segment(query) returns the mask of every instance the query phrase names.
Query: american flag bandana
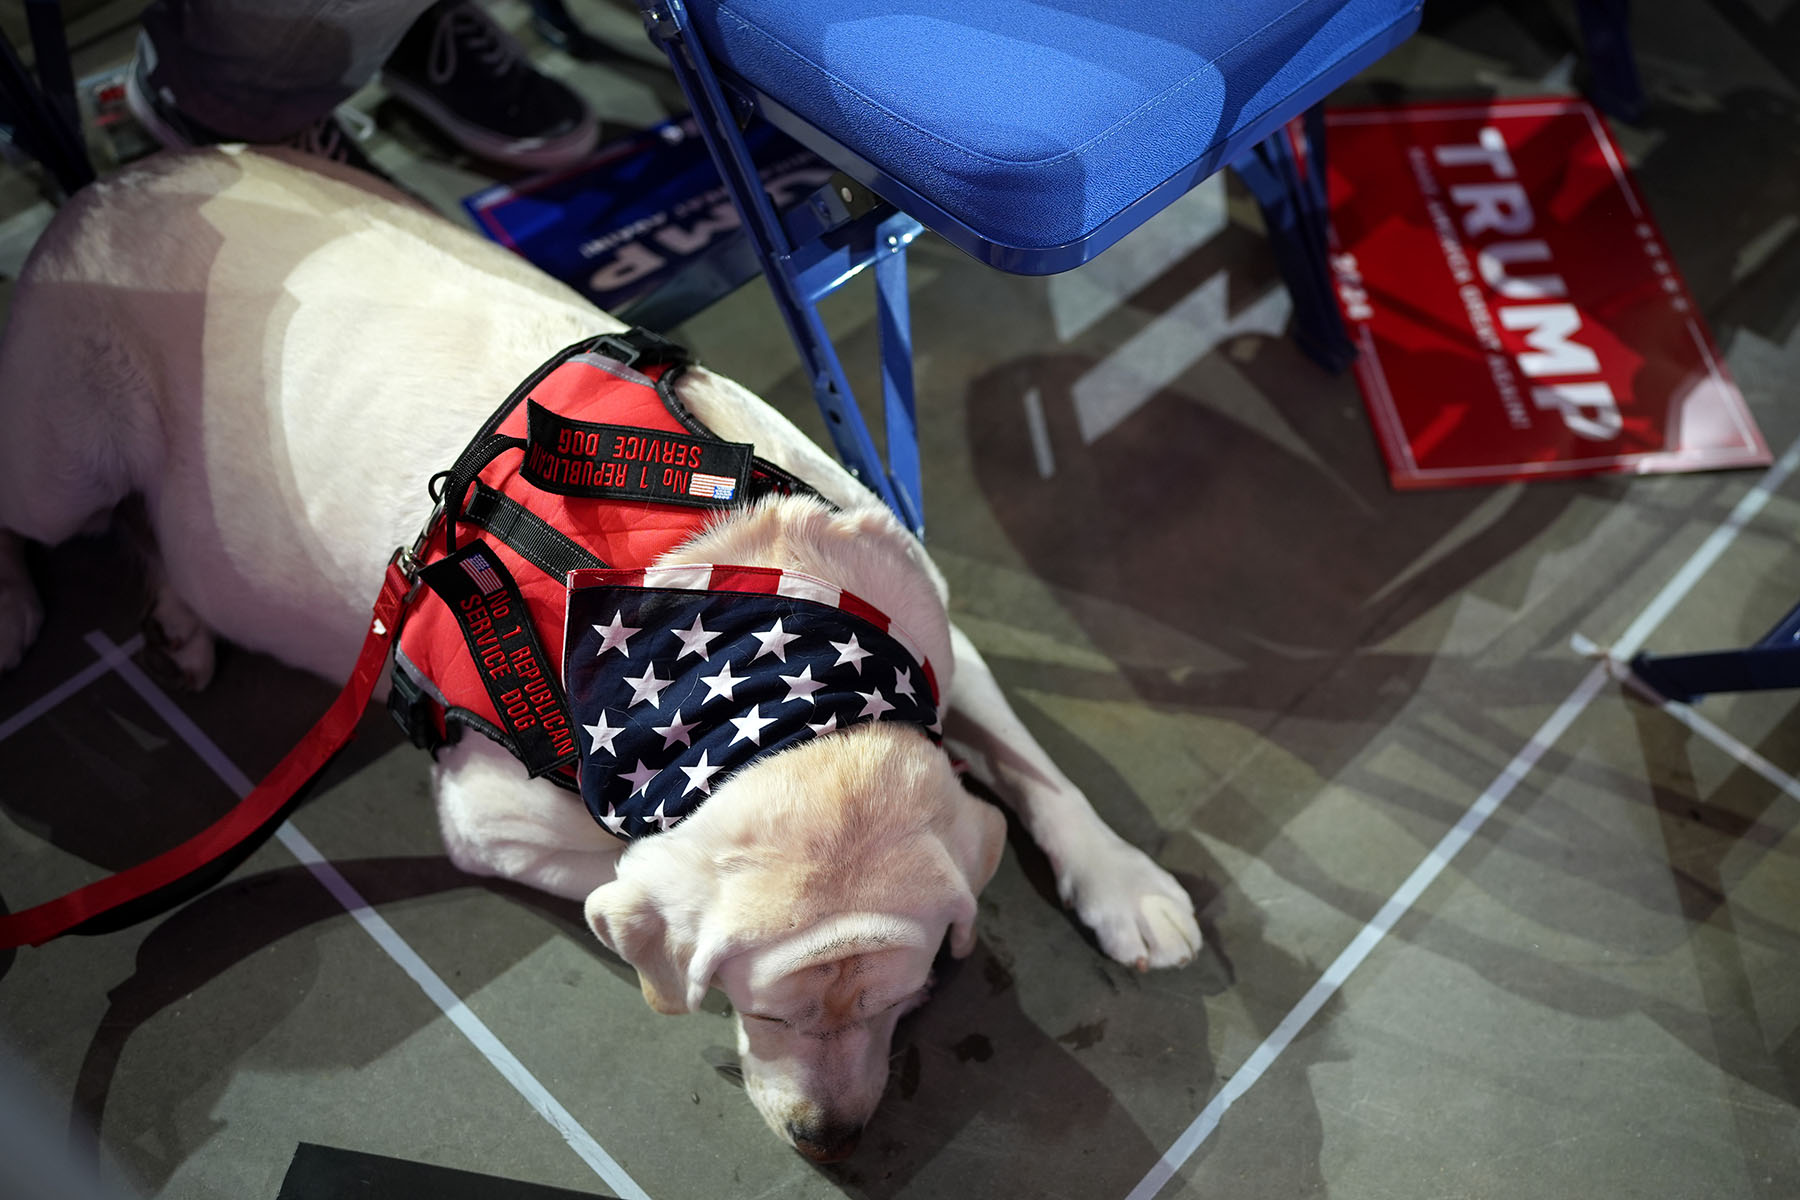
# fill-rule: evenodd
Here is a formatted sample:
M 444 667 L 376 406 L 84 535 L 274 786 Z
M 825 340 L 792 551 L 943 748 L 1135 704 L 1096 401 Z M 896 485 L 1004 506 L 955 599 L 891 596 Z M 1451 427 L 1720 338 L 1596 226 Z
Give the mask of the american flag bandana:
M 607 831 L 628 840 L 669 829 L 697 808 L 727 778 L 757 758 L 852 726 L 877 720 L 915 724 L 935 739 L 940 738 L 936 676 L 908 635 L 865 601 L 820 580 L 795 572 L 753 567 L 686 565 L 642 570 L 580 570 L 570 573 L 564 645 L 564 677 L 572 718 L 580 730 L 579 783 L 588 810 Z

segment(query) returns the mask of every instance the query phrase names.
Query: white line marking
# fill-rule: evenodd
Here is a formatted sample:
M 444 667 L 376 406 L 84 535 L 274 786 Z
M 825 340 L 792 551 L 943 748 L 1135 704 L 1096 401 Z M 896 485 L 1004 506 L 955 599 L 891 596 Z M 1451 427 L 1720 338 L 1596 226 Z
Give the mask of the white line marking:
M 1595 697 L 1610 675 L 1606 662 L 1597 663 L 1501 773 L 1267 1037 L 1128 1195 L 1126 1200 L 1150 1200 L 1198 1150 L 1233 1103 L 1253 1086 L 1367 956 Z M 1800 440 L 1795 441 L 1733 510 L 1727 519 L 1649 603 L 1612 652 L 1625 659 L 1678 603 L 1800 462 Z
M 1580 633 L 1571 636 L 1571 646 L 1578 653 L 1600 659 L 1613 678 L 1704 738 L 1792 798 L 1800 800 L 1800 781 L 1772 763 L 1736 737 L 1698 713 L 1692 706 L 1663 697 L 1632 670 L 1628 664 Z
M 1040 478 L 1049 479 L 1055 474 L 1055 463 L 1047 427 L 1047 422 L 1039 389 L 1033 386 L 1024 393 L 1023 400 L 1029 434 Z
M 1638 652 L 1648 637 L 1723 553 L 1739 533 L 1763 508 L 1770 497 L 1800 465 L 1800 440 L 1797 440 L 1767 469 L 1754 487 L 1742 497 L 1727 518 L 1705 541 L 1611 647 L 1611 653 L 1622 660 L 1628 660 Z
M 279 828 L 276 836 L 333 896 L 518 1092 L 621 1199 L 648 1200 L 647 1194 L 445 983 L 292 824 L 290 820 Z M 238 796 L 246 794 L 255 785 L 224 753 L 120 648 L 98 631 L 87 635 L 87 643 Z
M 1800 781 L 1779 768 L 1737 738 L 1698 713 L 1691 706 L 1665 700 L 1661 706 L 1666 713 L 1712 742 L 1719 748 L 1793 799 L 1800 800 Z
M 1603 665 L 1597 664 L 1459 821 L 1448 831 L 1409 877 L 1234 1074 L 1128 1196 L 1126 1200 L 1147 1200 L 1156 1195 L 1215 1129 L 1226 1110 L 1253 1086 L 1436 878 L 1589 703 L 1610 677 Z
M 71 696 L 82 690 L 93 681 L 112 670 L 104 660 L 92 664 L 0 723 L 0 740 L 4 740 L 33 722 Z M 120 648 L 121 654 L 132 655 L 142 648 L 143 636 L 137 635 Z

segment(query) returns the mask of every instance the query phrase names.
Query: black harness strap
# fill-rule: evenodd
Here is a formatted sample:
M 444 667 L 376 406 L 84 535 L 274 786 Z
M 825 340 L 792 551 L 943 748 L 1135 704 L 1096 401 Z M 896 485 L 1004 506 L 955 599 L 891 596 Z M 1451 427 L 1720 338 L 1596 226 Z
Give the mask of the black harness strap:
M 466 495 L 479 474 L 497 455 L 509 449 L 522 449 L 526 444 L 523 439 L 490 433 L 476 439 L 467 446 L 450 469 L 432 480 L 434 484 L 442 479 L 442 492 L 433 497 L 440 500 L 443 508 L 445 550 L 446 556 L 456 551 L 455 529 L 462 516 L 462 510 Z
M 419 578 L 442 599 L 462 633 L 470 656 L 478 667 L 480 678 L 503 725 L 508 745 L 534 778 L 577 762 L 580 753 L 559 676 L 537 637 L 528 608 L 505 565 L 480 539 L 473 539 L 458 552 L 420 569 Z
M 463 522 L 478 527 L 508 545 L 522 557 L 559 582 L 565 581 L 569 572 L 578 569 L 603 568 L 606 563 L 522 505 L 477 479 L 461 515 Z

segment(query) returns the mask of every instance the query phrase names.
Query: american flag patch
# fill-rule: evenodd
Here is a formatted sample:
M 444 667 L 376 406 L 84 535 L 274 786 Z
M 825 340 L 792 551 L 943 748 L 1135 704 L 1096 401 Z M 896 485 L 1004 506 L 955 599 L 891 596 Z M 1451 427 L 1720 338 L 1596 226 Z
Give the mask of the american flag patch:
M 736 484 L 734 479 L 719 475 L 695 472 L 688 487 L 688 494 L 700 497 L 729 500 L 734 496 Z
M 473 553 L 460 562 L 461 567 L 481 590 L 484 595 L 501 590 L 504 586 L 502 581 L 480 553 Z

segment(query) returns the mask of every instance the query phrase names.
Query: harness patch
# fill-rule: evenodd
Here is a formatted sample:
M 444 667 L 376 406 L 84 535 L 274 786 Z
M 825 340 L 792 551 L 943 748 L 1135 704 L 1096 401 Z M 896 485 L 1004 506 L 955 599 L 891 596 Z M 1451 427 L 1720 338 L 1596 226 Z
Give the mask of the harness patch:
M 527 445 L 520 474 L 540 489 L 568 496 L 642 500 L 703 507 L 728 507 L 740 500 L 752 470 L 752 446 L 672 432 L 581 421 L 558 415 L 532 399 L 527 408 Z
M 512 747 L 533 778 L 576 762 L 580 753 L 557 672 L 545 656 L 516 583 L 499 557 L 483 541 L 475 540 L 420 571 L 419 577 L 444 603 L 463 634 L 470 655 Z

